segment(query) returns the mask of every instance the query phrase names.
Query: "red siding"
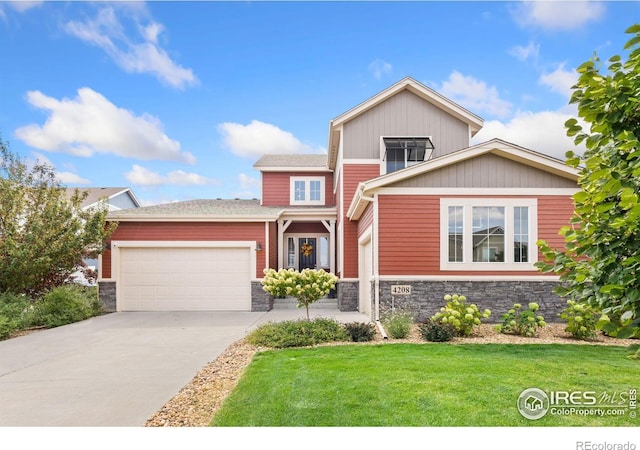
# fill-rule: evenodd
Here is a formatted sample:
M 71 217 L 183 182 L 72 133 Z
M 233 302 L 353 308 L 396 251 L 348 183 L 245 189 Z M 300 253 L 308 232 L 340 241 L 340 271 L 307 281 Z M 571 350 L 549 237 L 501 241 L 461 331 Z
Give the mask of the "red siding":
M 558 234 L 561 227 L 569 225 L 569 223 L 574 211 L 574 205 L 571 197 L 563 196 L 550 196 L 548 197 L 542 197 L 538 199 L 538 233 L 539 239 L 546 240 L 551 247 L 559 249 L 564 248 L 565 242 L 563 237 Z M 542 259 L 541 253 L 538 260 Z
M 429 275 L 439 273 L 440 269 L 439 227 L 440 221 L 440 198 L 433 196 L 398 196 L 384 195 L 379 197 L 379 216 L 378 237 L 379 271 L 381 275 Z
M 286 233 L 309 233 L 313 234 L 318 233 L 329 233 L 324 225 L 318 222 L 298 222 L 292 224 L 286 229 Z
M 211 223 L 199 222 L 193 223 L 181 222 L 177 223 L 171 222 L 121 222 L 111 238 L 112 241 L 258 241 L 265 246 L 265 227 L 264 222 L 246 223 Z M 111 278 L 111 252 L 106 252 L 103 256 L 103 269 L 102 278 Z M 262 278 L 265 265 L 265 251 L 257 252 L 257 263 L 256 278 Z
M 355 192 L 359 183 L 380 176 L 380 166 L 377 164 L 345 164 L 342 171 L 344 179 L 343 188 L 344 213 L 346 214 L 350 205 Z M 345 215 L 343 226 L 343 233 L 344 237 L 343 244 L 344 260 L 342 278 L 358 278 L 358 221 L 350 221 Z
M 517 275 L 529 276 L 542 274 L 536 271 L 440 271 L 440 196 L 417 196 L 385 195 L 379 197 L 379 219 L 378 236 L 379 270 L 381 275 Z M 560 248 L 564 246 L 564 239 L 557 233 L 561 227 L 568 224 L 573 211 L 572 197 L 564 196 L 545 196 L 538 198 L 538 239 L 544 239 L 553 247 Z
M 265 206 L 284 206 L 290 204 L 290 179 L 292 176 L 299 177 L 320 177 L 324 176 L 325 180 L 325 206 L 333 206 L 335 203 L 333 192 L 333 173 L 303 172 L 289 173 L 291 172 L 262 172 L 262 204 Z
M 362 214 L 358 222 L 358 237 L 361 237 L 362 235 L 373 222 L 373 204 L 370 203 Z
M 277 268 L 278 253 L 277 236 L 277 225 L 275 222 L 269 223 L 269 268 Z

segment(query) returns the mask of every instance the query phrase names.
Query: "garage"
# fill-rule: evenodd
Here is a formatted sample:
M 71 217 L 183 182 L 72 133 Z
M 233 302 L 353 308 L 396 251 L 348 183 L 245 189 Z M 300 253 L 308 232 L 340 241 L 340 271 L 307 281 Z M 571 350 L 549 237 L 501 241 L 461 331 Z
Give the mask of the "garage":
M 145 247 L 121 246 L 117 249 L 119 268 L 118 299 L 117 310 L 122 311 L 196 310 L 223 311 L 251 311 L 251 274 L 255 272 L 255 257 L 249 246 L 234 246 L 211 243 L 201 247 L 193 243 L 188 246 L 172 246 L 168 244 L 159 247 L 147 244 Z

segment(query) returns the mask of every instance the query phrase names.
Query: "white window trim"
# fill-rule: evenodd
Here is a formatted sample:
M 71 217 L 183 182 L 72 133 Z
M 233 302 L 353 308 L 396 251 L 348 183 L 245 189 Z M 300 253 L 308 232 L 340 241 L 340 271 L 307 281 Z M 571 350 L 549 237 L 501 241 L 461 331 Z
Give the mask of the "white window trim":
M 441 198 L 440 203 L 440 270 L 446 271 L 522 271 L 537 270 L 534 265 L 538 257 L 537 244 L 538 227 L 537 198 Z M 511 261 L 499 262 L 472 262 L 473 247 L 472 242 L 472 210 L 474 206 L 488 206 L 505 207 L 505 255 L 512 259 L 514 251 L 513 242 L 513 219 L 514 207 L 529 207 L 528 234 L 529 238 L 528 243 L 530 262 L 515 262 Z M 449 206 L 464 206 L 463 225 L 464 229 L 463 240 L 463 262 L 448 262 L 448 210 Z
M 432 135 L 419 135 L 421 136 L 401 135 L 396 136 L 394 135 L 386 135 L 384 136 L 380 136 L 380 157 L 379 161 L 380 165 L 380 175 L 383 175 L 387 173 L 387 163 L 385 158 L 386 148 L 384 141 L 384 139 L 401 139 L 406 138 L 427 139 L 427 138 L 433 141 Z M 429 160 L 433 153 L 433 149 L 427 154 L 425 156 L 425 161 Z M 406 152 L 405 155 L 405 169 L 410 166 L 406 166 Z
M 325 177 L 290 177 L 290 205 L 325 205 Z M 295 181 L 301 181 L 305 183 L 305 200 L 295 200 Z M 312 181 L 320 181 L 320 200 L 310 200 L 310 185 Z

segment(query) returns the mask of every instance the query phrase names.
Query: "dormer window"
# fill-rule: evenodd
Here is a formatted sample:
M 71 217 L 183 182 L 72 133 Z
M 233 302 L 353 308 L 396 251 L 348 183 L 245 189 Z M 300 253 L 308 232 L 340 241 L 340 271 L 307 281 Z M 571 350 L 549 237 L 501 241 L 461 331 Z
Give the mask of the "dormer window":
M 386 173 L 390 173 L 428 160 L 431 156 L 434 146 L 431 137 L 382 137 L 384 152 L 383 160 L 386 164 Z
M 291 177 L 290 182 L 291 191 L 290 194 L 290 201 L 291 205 L 324 205 L 324 177 Z

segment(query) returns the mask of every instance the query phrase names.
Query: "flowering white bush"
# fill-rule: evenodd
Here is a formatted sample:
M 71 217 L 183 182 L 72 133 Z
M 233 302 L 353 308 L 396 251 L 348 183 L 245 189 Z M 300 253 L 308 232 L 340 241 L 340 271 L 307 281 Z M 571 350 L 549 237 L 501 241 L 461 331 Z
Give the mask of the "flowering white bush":
M 298 301 L 298 307 L 305 307 L 307 311 L 307 318 L 309 319 L 308 306 L 326 295 L 335 287 L 338 279 L 335 275 L 320 269 L 304 269 L 300 272 L 293 269 L 281 269 L 277 271 L 273 269 L 264 269 L 265 276 L 262 281 L 263 289 L 274 297 L 283 297 L 290 296 L 295 297 Z
M 439 312 L 432 317 L 432 321 L 440 322 L 444 324 L 449 323 L 455 328 L 458 336 L 469 336 L 472 332 L 474 327 L 481 324 L 481 319 L 488 318 L 492 312 L 488 309 L 485 309 L 484 312 L 480 312 L 476 304 L 467 304 L 465 296 L 456 294 L 451 295 L 447 294 L 443 298 L 447 302 L 446 306 L 441 308 Z

